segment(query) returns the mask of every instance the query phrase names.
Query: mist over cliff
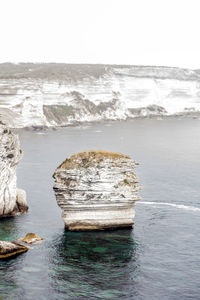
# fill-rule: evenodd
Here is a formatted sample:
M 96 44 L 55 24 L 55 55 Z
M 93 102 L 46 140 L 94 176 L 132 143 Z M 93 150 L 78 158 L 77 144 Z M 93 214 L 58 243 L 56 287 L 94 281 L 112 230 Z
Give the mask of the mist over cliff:
M 48 64 L 32 63 L 22 63 L 16 64 L 8 63 L 4 63 L 0 65 L 0 119 L 7 123 L 9 126 L 17 128 L 29 126 L 64 126 L 86 122 L 109 120 L 125 120 L 129 118 L 155 116 L 188 115 L 200 115 L 200 71 L 186 69 L 166 67 L 142 66 L 100 65 L 69 64 L 47 63 Z

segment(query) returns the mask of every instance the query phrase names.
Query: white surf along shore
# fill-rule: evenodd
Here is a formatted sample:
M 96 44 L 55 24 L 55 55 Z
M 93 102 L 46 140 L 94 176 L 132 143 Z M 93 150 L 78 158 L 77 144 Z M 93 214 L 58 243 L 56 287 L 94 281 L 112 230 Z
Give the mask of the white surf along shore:
M 158 116 L 189 115 L 200 115 L 200 71 L 190 70 L 176 68 L 123 66 L 48 64 L 0 64 L 0 119 L 11 127 L 18 128 L 36 126 L 65 126 L 85 122 L 89 122 L 107 120 L 124 120 L 137 117 Z

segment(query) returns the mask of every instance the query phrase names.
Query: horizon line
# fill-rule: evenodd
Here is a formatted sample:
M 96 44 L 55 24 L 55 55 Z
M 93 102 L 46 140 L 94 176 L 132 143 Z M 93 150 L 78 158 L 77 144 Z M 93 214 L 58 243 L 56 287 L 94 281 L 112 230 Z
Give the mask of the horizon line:
M 25 64 L 57 64 L 76 65 L 85 65 L 104 66 L 109 66 L 134 67 L 142 67 L 146 68 L 150 67 L 157 68 L 169 68 L 187 70 L 191 70 L 196 71 L 194 70 L 199 70 L 200 68 L 192 68 L 175 66 L 163 65 L 143 64 L 129 64 L 111 63 L 82 63 L 76 62 L 78 63 L 62 62 L 50 61 L 46 62 L 38 61 L 17 61 L 7 61 L 3 62 L 0 62 L 0 65 L 5 64 L 12 64 L 16 65 Z

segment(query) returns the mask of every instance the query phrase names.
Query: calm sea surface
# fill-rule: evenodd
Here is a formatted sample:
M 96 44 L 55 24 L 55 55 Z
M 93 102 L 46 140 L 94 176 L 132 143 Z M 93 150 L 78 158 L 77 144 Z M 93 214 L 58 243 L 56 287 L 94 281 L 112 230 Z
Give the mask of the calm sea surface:
M 13 240 L 23 236 L 29 232 L 34 232 L 46 239 L 42 244 L 34 245 L 30 251 L 15 258 L 5 261 L 0 261 L 0 299 L 68 299 L 72 300 L 81 299 L 125 299 L 171 299 L 200 299 L 200 119 L 184 119 L 180 120 L 172 118 L 163 120 L 138 120 L 123 122 L 96 124 L 74 128 L 65 128 L 38 133 L 24 130 L 19 131 L 21 146 L 24 151 L 24 156 L 18 167 L 18 186 L 25 189 L 30 209 L 28 214 L 22 216 L 0 220 L 0 240 Z M 56 167 L 67 157 L 76 152 L 90 149 L 102 149 L 120 152 L 127 154 L 140 163 L 135 171 L 143 188 L 140 194 L 143 200 L 136 205 L 136 215 L 134 228 L 130 230 L 124 230 L 74 233 L 65 231 L 60 210 L 56 203 L 52 188 L 53 182 L 52 175 Z

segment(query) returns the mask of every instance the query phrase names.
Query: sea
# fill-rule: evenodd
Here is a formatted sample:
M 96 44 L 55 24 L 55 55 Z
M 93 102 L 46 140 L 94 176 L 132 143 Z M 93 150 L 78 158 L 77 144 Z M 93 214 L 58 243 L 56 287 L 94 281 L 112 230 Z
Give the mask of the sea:
M 200 299 L 200 120 L 191 118 L 171 117 L 156 119 L 148 118 L 123 121 L 94 123 L 43 131 L 18 130 L 20 140 L 24 155 L 17 169 L 18 187 L 25 189 L 27 193 L 27 200 L 30 208 L 28 214 L 0 220 L 0 240 L 14 240 L 23 236 L 30 231 L 44 238 L 44 243 L 33 245 L 29 251 L 14 258 L 0 261 L 0 299 L 37 299 L 42 300 L 51 299 L 88 300 L 98 299 L 123 300 L 173 300 Z M 135 171 L 142 189 L 139 193 L 142 199 L 135 206 L 136 215 L 133 228 L 108 231 L 80 232 L 70 232 L 65 230 L 60 209 L 57 205 L 53 190 L 53 180 L 52 175 L 58 165 L 65 159 L 75 153 L 84 150 L 105 150 L 119 152 L 130 156 L 139 163 Z

